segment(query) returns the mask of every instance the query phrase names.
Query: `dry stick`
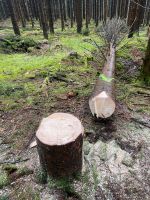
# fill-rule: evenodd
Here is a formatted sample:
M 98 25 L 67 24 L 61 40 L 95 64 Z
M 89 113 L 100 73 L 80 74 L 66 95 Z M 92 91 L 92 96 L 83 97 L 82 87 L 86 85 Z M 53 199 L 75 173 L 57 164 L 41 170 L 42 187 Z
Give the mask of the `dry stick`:
M 96 42 L 97 41 L 92 40 L 90 41 L 93 41 L 96 46 L 102 55 L 105 60 L 107 60 L 106 56 L 105 55 L 101 49 L 99 48 L 103 46 L 99 46 Z M 84 47 L 81 48 L 83 48 L 91 53 L 93 52 L 89 50 Z M 87 41 L 87 43 L 88 43 L 94 46 L 93 43 L 91 43 Z
M 142 125 L 148 128 L 150 128 L 150 123 L 145 121 L 143 121 L 139 119 L 132 117 L 131 120 L 133 120 L 133 121 Z
M 14 164 L 27 161 L 30 159 L 28 158 L 24 158 L 26 159 L 18 159 L 14 160 L 16 159 L 12 160 L 9 160 L 7 161 L 8 160 L 0 161 L 0 164 Z
M 131 0 L 132 2 L 145 9 L 148 9 L 149 11 L 150 7 L 145 7 L 137 2 L 136 2 L 133 0 Z
M 95 57 L 95 60 L 99 63 L 101 62 Z M 91 51 L 83 47 L 83 48 L 91 53 Z M 84 53 L 87 55 L 85 52 Z

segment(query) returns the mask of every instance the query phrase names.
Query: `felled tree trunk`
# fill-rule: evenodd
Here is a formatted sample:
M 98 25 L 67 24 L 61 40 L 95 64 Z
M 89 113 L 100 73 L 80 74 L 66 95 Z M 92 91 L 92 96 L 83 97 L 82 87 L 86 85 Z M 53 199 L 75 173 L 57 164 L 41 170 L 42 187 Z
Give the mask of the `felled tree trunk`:
M 73 174 L 81 172 L 82 166 L 82 155 L 83 133 L 83 127 L 80 122 L 77 118 L 70 114 L 62 113 L 55 113 L 44 119 L 42 121 L 36 134 L 37 143 L 38 147 L 38 151 L 41 165 L 43 169 L 48 175 L 53 177 L 56 178 L 65 177 L 73 175 Z
M 91 109 L 92 114 L 98 118 L 107 118 L 111 116 L 114 113 L 115 109 L 115 103 L 114 80 L 115 62 L 115 49 L 111 43 L 110 45 L 110 51 L 108 55 L 107 54 L 107 59 L 104 65 L 104 67 L 102 71 L 102 74 L 98 77 L 93 93 L 90 98 L 89 101 L 90 111 Z

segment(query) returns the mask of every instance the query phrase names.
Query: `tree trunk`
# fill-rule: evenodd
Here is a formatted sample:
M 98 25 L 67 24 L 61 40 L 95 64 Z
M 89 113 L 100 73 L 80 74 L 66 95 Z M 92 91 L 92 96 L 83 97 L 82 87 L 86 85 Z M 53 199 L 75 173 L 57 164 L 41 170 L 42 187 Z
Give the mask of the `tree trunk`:
M 143 70 L 144 80 L 146 84 L 150 84 L 150 25 L 149 27 L 148 32 L 148 36 L 149 40 L 148 38 L 148 43 L 147 47 L 144 61 L 143 66 Z
M 92 95 L 89 100 L 89 104 L 91 112 L 92 112 L 93 116 L 95 116 L 98 118 L 107 118 L 111 116 L 114 113 L 115 109 L 115 104 L 114 85 L 114 80 L 115 62 L 115 48 L 110 43 L 110 52 L 108 53 L 107 60 L 104 65 L 101 76 L 99 77 L 97 81 Z
M 63 4 L 62 0 L 59 0 L 59 5 L 61 18 L 61 27 L 63 32 L 65 26 L 64 25 L 64 21 L 63 8 Z
M 77 29 L 77 33 L 81 33 L 82 29 L 82 0 L 77 0 L 75 1 L 76 9 L 76 15 Z
M 130 29 L 128 37 L 129 38 L 133 37 L 133 35 L 135 31 L 135 25 L 136 19 L 137 5 L 136 3 L 130 0 L 129 6 L 129 10 L 128 15 L 127 23 L 130 28 Z
M 51 0 L 47 0 L 48 13 L 49 23 L 50 33 L 54 34 L 54 27 L 53 18 L 52 11 Z
M 99 20 L 99 9 L 100 3 L 99 5 L 99 0 L 97 0 L 96 13 L 96 28 L 98 26 Z
M 42 120 L 42 121 L 36 134 L 36 138 L 38 147 L 38 151 L 41 165 L 43 169 L 47 174 L 48 175 L 57 178 L 71 176 L 77 173 L 80 173 L 82 169 L 82 153 L 83 135 L 83 131 L 84 131 L 83 127 L 81 123 L 77 118 L 70 114 L 62 113 L 54 113 L 48 117 Z
M 88 26 L 90 19 L 89 21 L 90 18 L 89 13 L 90 15 L 89 11 L 90 13 L 90 0 L 86 0 L 86 28 L 88 28 Z
M 7 2 L 10 14 L 13 27 L 14 31 L 14 32 L 16 35 L 20 35 L 20 32 L 16 17 L 15 13 L 14 12 L 13 3 L 12 5 L 12 0 L 7 0 Z
M 44 14 L 44 3 L 46 3 L 41 0 L 38 0 L 38 6 L 40 19 L 43 31 L 43 35 L 45 39 L 48 39 L 48 27 L 46 19 L 46 16 Z
M 104 22 L 106 22 L 108 14 L 108 6 L 107 2 L 108 4 L 107 0 L 104 0 L 103 4 L 104 8 L 103 12 L 104 10 Z
M 73 20 L 74 16 L 73 9 L 73 0 L 71 0 L 70 3 L 70 13 L 71 25 L 71 29 L 73 26 Z

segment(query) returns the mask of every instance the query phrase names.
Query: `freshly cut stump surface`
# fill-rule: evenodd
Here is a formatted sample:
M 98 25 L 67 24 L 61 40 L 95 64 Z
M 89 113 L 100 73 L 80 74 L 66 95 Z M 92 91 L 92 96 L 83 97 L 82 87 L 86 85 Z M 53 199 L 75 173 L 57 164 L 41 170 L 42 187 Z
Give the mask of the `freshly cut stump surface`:
M 64 113 L 54 113 L 48 117 L 43 119 L 38 129 L 36 134 L 37 146 L 41 165 L 44 171 L 50 176 L 56 177 L 54 178 L 61 177 L 70 176 L 76 173 L 80 173 L 82 169 L 82 155 L 83 135 L 84 129 L 79 119 L 74 116 L 70 114 Z

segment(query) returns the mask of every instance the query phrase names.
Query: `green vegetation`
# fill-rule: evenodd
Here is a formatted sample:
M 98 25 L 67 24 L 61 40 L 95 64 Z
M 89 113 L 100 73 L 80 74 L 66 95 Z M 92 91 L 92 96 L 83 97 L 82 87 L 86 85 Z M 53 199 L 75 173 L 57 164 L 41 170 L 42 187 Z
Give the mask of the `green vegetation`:
M 46 171 L 45 173 L 42 169 L 38 169 L 35 174 L 35 180 L 37 183 L 44 184 L 47 182 L 47 176 Z
M 0 198 L 0 200 L 9 200 L 9 197 L 6 195 L 1 195 Z
M 13 198 L 15 199 L 17 196 L 17 199 L 22 200 L 38 200 L 42 199 L 40 197 L 40 192 L 38 191 L 34 191 L 34 188 L 33 190 L 32 186 L 29 185 L 24 188 L 16 188 L 18 189 L 14 190 L 13 197 L 10 198 L 14 199 Z
M 55 188 L 60 189 L 67 193 L 75 193 L 73 185 L 71 180 L 66 178 L 57 179 L 49 178 L 48 181 L 48 187 L 51 189 Z
M 92 23 L 89 28 L 90 32 L 89 35 L 83 33 L 81 35 L 74 33 L 74 28 L 70 29 L 66 29 L 62 34 L 60 28 L 56 29 L 56 34 L 50 37 L 48 43 L 42 39 L 42 31 L 37 27 L 32 31 L 28 28 L 22 30 L 22 36 L 19 40 L 22 44 L 22 39 L 25 40 L 28 45 L 34 47 L 27 53 L 0 54 L 0 90 L 2 109 L 5 110 L 16 109 L 26 105 L 31 106 L 41 102 L 47 109 L 47 106 L 54 105 L 59 94 L 66 95 L 70 92 L 74 92 L 78 94 L 78 97 L 89 96 L 92 89 L 92 83 L 94 83 L 96 77 L 96 73 L 98 69 L 93 67 L 90 63 L 93 59 L 88 58 L 92 56 L 90 52 L 94 51 L 96 47 L 88 42 L 90 39 L 95 41 L 102 46 L 103 42 L 94 31 Z M 146 32 L 145 30 L 141 32 L 139 37 L 135 36 L 131 39 L 126 39 L 122 41 L 117 50 L 117 57 L 120 59 L 117 62 L 117 71 L 124 74 L 124 66 L 121 59 L 137 61 L 139 55 L 139 51 L 144 52 L 146 45 Z M 11 29 L 6 30 L 2 29 L 0 32 L 3 36 L 12 33 Z M 79 58 L 71 57 L 69 56 L 70 52 L 77 52 Z M 38 49 L 34 48 L 35 43 L 43 45 Z M 18 40 L 18 38 L 10 36 L 15 40 Z M 62 79 L 58 76 L 64 77 Z M 134 82 L 138 80 L 134 80 Z
M 21 176 L 28 175 L 32 173 L 33 173 L 33 171 L 27 167 L 25 166 L 20 168 L 17 170 L 17 175 Z
M 9 180 L 7 174 L 3 172 L 3 173 L 0 174 L 0 189 L 1 189 L 9 184 Z
M 28 50 L 28 48 L 32 47 L 36 47 L 39 45 L 31 38 L 29 38 L 25 37 L 25 38 L 18 36 L 11 35 L 7 36 L 1 39 L 2 40 L 0 44 L 0 50 L 3 52 L 8 53 L 23 52 L 27 52 Z

